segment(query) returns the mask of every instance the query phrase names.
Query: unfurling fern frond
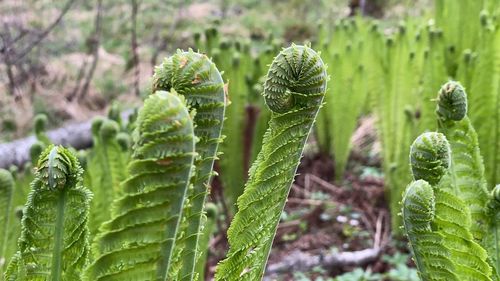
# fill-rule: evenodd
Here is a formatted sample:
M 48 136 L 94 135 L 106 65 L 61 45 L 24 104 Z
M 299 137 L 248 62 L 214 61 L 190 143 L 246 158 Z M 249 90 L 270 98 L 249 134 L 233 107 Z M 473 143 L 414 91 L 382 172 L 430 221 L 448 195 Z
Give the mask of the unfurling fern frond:
M 32 183 L 32 188 L 23 211 L 22 222 L 22 232 L 19 241 L 19 250 L 12 260 L 7 270 L 6 280 L 18 281 L 29 280 L 47 280 L 72 281 L 81 280 L 81 273 L 87 263 L 89 250 L 87 222 L 90 203 L 92 195 L 90 191 L 82 186 L 82 170 L 75 156 L 65 148 L 51 145 L 44 151 L 40 157 L 35 179 Z
M 187 104 L 196 114 L 193 121 L 195 126 L 194 132 L 198 140 L 196 144 L 197 157 L 195 161 L 196 170 L 191 181 L 193 186 L 189 191 L 185 208 L 182 219 L 182 231 L 176 242 L 176 248 L 175 268 L 179 270 L 177 280 L 192 280 L 196 263 L 199 258 L 198 241 L 201 234 L 203 213 L 205 200 L 213 173 L 212 168 L 217 155 L 218 144 L 222 141 L 221 132 L 224 118 L 226 99 L 222 77 L 215 65 L 207 56 L 190 50 L 186 52 L 179 51 L 174 55 L 166 59 L 163 64 L 156 68 L 153 80 L 153 90 L 168 90 L 174 89 L 179 94 L 184 96 Z
M 175 240 L 179 227 L 180 218 L 189 184 L 194 156 L 194 144 L 193 123 L 182 97 L 173 92 L 158 91 L 146 99 L 136 122 L 134 153 L 128 168 L 130 176 L 120 185 L 124 195 L 113 202 L 111 220 L 104 224 L 93 248 L 98 257 L 87 271 L 88 280 L 176 280 L 168 275 Z
M 470 230 L 471 226 L 471 219 L 469 210 L 464 202 L 457 196 L 452 193 L 453 181 L 450 177 L 450 146 L 444 135 L 440 133 L 424 133 L 416 139 L 411 148 L 410 160 L 415 180 L 407 189 L 403 202 L 403 213 L 406 233 L 409 239 L 422 280 L 481 280 L 490 281 L 492 276 L 492 270 L 487 261 L 488 256 L 485 250 L 475 242 Z
M 11 216 L 13 210 L 12 205 L 14 190 L 13 192 L 14 184 L 14 180 L 11 173 L 8 171 L 0 168 L 0 275 L 3 274 L 3 265 L 7 259 L 6 254 L 7 245 L 8 241 L 9 227 L 9 223 Z M 1 276 L 0 276 L 0 280 L 2 280 Z
M 319 55 L 307 46 L 293 45 L 280 52 L 271 65 L 265 83 L 263 96 L 272 114 L 268 129 L 265 133 L 262 148 L 249 173 L 249 179 L 245 187 L 244 193 L 238 199 L 238 210 L 228 231 L 228 237 L 230 248 L 226 259 L 219 264 L 216 271 L 216 280 L 260 280 L 263 274 L 277 226 L 283 209 L 301 157 L 303 148 L 323 100 L 327 84 L 327 76 L 326 69 Z
M 439 131 L 445 135 L 450 144 L 451 150 L 451 180 L 457 196 L 461 198 L 469 207 L 473 223 L 471 230 L 475 238 L 479 241 L 483 240 L 486 234 L 485 227 L 487 224 L 487 218 L 485 212 L 485 206 L 488 200 L 488 193 L 486 181 L 484 174 L 484 167 L 482 158 L 480 154 L 479 147 L 478 137 L 467 115 L 467 97 L 464 89 L 458 82 L 450 81 L 444 85 L 439 92 L 436 112 L 438 116 Z
M 443 244 L 444 237 L 440 234 L 432 229 L 431 225 L 435 217 L 435 202 L 433 189 L 430 184 L 423 180 L 418 180 L 411 183 L 407 188 L 403 196 L 403 206 L 402 213 L 404 220 L 405 231 L 409 239 L 412 250 L 414 254 L 414 260 L 422 280 L 427 281 L 441 280 L 445 281 L 458 281 L 460 280 L 455 273 L 454 266 L 450 258 L 450 252 Z
M 442 178 L 446 173 L 450 165 L 450 149 L 449 144 L 444 135 L 430 132 L 421 135 L 415 140 L 410 149 L 410 161 L 412 173 L 415 180 L 423 179 L 432 185 L 439 183 Z

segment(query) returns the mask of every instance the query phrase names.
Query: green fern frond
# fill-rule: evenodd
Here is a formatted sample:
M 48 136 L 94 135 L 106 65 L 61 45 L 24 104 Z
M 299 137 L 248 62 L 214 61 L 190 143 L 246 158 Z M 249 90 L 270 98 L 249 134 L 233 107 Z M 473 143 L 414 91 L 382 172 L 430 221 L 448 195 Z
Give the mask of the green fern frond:
M 121 193 L 120 184 L 126 177 L 126 162 L 128 158 L 128 152 L 124 151 L 117 137 L 119 130 L 119 126 L 116 121 L 99 118 L 94 120 L 92 125 L 94 145 L 88 156 L 87 171 L 90 181 L 91 188 L 96 197 L 93 202 L 89 228 L 90 227 L 92 236 L 96 234 L 99 227 L 102 223 L 110 219 L 109 207 L 113 201 L 114 198 L 118 198 Z
M 4 266 L 3 265 L 7 259 L 6 255 L 6 251 L 8 242 L 9 229 L 11 214 L 13 210 L 13 204 L 14 184 L 14 180 L 10 172 L 4 169 L 0 169 L 0 275 L 2 274 Z M 1 275 L 0 280 L 2 280 Z
M 416 181 L 422 179 L 433 185 L 438 184 L 445 173 L 446 173 L 450 165 L 450 149 L 449 144 L 444 135 L 440 133 L 429 132 L 419 135 L 411 146 L 410 151 L 410 163 L 413 176 Z
M 483 161 L 479 149 L 478 137 L 467 115 L 467 96 L 464 89 L 458 82 L 451 81 L 443 85 L 439 93 L 436 112 L 438 116 L 439 131 L 445 135 L 451 146 L 451 180 L 454 188 L 455 194 L 463 200 L 470 208 L 473 224 L 471 230 L 476 240 L 481 241 L 486 237 L 485 228 L 488 220 L 485 213 L 485 206 L 488 200 L 488 193 L 484 171 Z
M 75 156 L 66 149 L 60 146 L 56 147 L 51 145 L 41 155 L 35 179 L 32 183 L 32 190 L 29 195 L 22 215 L 22 232 L 19 242 L 19 250 L 11 262 L 6 274 L 6 280 L 61 280 L 81 280 L 82 269 L 87 265 L 89 251 L 87 222 L 89 209 L 92 193 L 81 185 L 82 179 L 82 170 Z
M 319 55 L 307 46 L 293 45 L 280 52 L 271 65 L 268 73 L 263 95 L 268 106 L 272 113 L 269 127 L 264 136 L 262 149 L 250 170 L 249 177 L 243 195 L 238 198 L 238 210 L 228 231 L 228 237 L 230 248 L 226 259 L 219 264 L 216 270 L 215 280 L 260 280 L 263 274 L 277 226 L 292 182 L 301 157 L 303 148 L 322 102 L 326 90 L 327 80 L 326 68 Z
M 449 168 L 452 164 L 450 146 L 444 134 L 431 132 L 420 135 L 412 145 L 410 157 L 411 166 L 416 182 L 409 186 L 416 190 L 406 192 L 411 196 L 415 194 L 421 194 L 413 201 L 404 200 L 403 213 L 405 221 L 405 229 L 413 249 L 420 274 L 424 280 L 449 280 L 437 277 L 441 275 L 431 273 L 435 268 L 429 265 L 434 265 L 433 255 L 447 258 L 453 265 L 440 269 L 452 272 L 462 280 L 491 280 L 492 269 L 488 263 L 488 254 L 480 245 L 475 242 L 470 230 L 471 226 L 471 219 L 469 210 L 465 202 L 451 192 L 453 181 L 449 179 L 450 173 Z M 432 250 L 421 246 L 425 244 L 427 246 L 431 245 L 439 247 Z M 424 197 L 423 192 L 428 193 Z
M 193 186 L 189 191 L 187 201 L 182 219 L 182 231 L 176 242 L 177 253 L 176 263 L 181 263 L 175 267 L 180 269 L 177 280 L 192 280 L 196 263 L 199 258 L 198 243 L 202 227 L 202 219 L 205 201 L 213 174 L 213 165 L 217 155 L 218 144 L 222 142 L 221 133 L 224 119 L 226 100 L 226 94 L 224 90 L 224 84 L 220 73 L 214 63 L 205 55 L 189 51 L 185 52 L 179 51 L 174 55 L 166 59 L 161 66 L 157 67 L 153 78 L 153 90 L 168 90 L 174 89 L 177 93 L 185 97 L 186 102 L 190 109 L 196 113 L 193 122 L 195 126 L 194 133 L 198 140 L 196 144 L 197 157 L 195 161 L 196 171 L 191 181 Z
M 115 200 L 112 205 L 112 219 L 104 224 L 94 246 L 94 250 L 98 257 L 87 271 L 88 280 L 175 280 L 169 274 L 175 239 L 178 233 L 180 219 L 190 179 L 194 156 L 194 143 L 193 124 L 183 98 L 174 92 L 158 91 L 146 99 L 136 122 L 134 153 L 128 168 L 130 175 L 121 185 L 123 196 Z
M 405 231 L 409 239 L 412 250 L 414 254 L 414 259 L 421 279 L 425 281 L 434 281 L 438 280 L 447 281 L 460 281 L 459 277 L 454 273 L 454 266 L 450 258 L 450 252 L 443 244 L 444 237 L 440 234 L 432 229 L 431 225 L 435 215 L 435 203 L 433 190 L 430 184 L 423 180 L 418 180 L 411 183 L 407 188 L 403 196 L 403 206 L 402 213 L 404 220 Z

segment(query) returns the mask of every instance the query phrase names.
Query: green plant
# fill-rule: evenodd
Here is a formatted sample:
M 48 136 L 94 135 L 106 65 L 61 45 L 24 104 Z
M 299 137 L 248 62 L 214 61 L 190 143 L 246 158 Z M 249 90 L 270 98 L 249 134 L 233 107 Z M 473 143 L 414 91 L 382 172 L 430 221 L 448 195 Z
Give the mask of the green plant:
M 135 126 L 135 143 L 132 156 L 133 161 L 129 166 L 130 177 L 122 183 L 123 196 L 114 201 L 112 217 L 102 228 L 95 247 L 98 257 L 88 271 L 88 275 L 91 280 L 120 280 L 126 276 L 132 280 L 192 280 L 198 278 L 194 268 L 197 263 L 202 262 L 199 238 L 205 221 L 203 212 L 205 199 L 213 172 L 212 167 L 216 158 L 225 111 L 225 95 L 221 76 L 215 65 L 205 56 L 191 50 L 187 52 L 178 51 L 174 56 L 167 58 L 161 66 L 157 67 L 153 79 L 153 89 L 155 93 L 148 98 L 139 113 Z M 137 233 L 149 233 L 145 238 Z
M 179 227 L 180 217 L 189 185 L 194 157 L 194 139 L 192 119 L 185 105 L 184 99 L 174 92 L 159 91 L 149 97 L 140 111 L 136 124 L 134 154 L 128 167 L 130 176 L 121 186 L 123 196 L 113 202 L 111 220 L 104 224 L 93 248 L 96 259 L 87 271 L 89 280 L 120 280 L 126 276 L 131 280 L 164 280 L 172 278 L 170 270 L 171 259 Z
M 46 114 L 40 113 L 35 116 L 34 123 L 34 129 L 35 135 L 38 141 L 42 142 L 43 144 L 47 145 L 51 144 L 51 142 L 45 133 L 47 125 L 48 125 L 48 118 Z
M 10 172 L 4 169 L 0 169 L 0 230 L 0 269 L 3 273 L 3 268 L 7 258 L 6 254 L 8 239 L 10 220 L 13 202 L 14 186 L 14 180 Z M 0 280 L 2 280 L 1 276 Z
M 126 164 L 129 157 L 127 149 L 124 151 L 118 139 L 119 126 L 117 122 L 112 120 L 100 118 L 96 118 L 92 123 L 93 149 L 89 152 L 87 162 L 87 169 L 86 171 L 88 175 L 86 184 L 90 186 L 96 198 L 92 201 L 92 209 L 97 212 L 91 212 L 90 225 L 91 234 L 94 235 L 98 232 L 98 227 L 104 222 L 110 219 L 110 212 L 96 210 L 106 210 L 111 204 L 114 198 L 120 197 L 121 193 L 120 183 L 127 177 Z
M 193 280 L 195 265 L 199 258 L 199 240 L 202 228 L 203 214 L 206 196 L 209 191 L 210 182 L 213 175 L 213 164 L 218 155 L 218 147 L 222 140 L 221 134 L 225 117 L 226 97 L 223 80 L 219 71 L 206 55 L 200 54 L 190 50 L 186 52 L 180 52 L 166 59 L 161 66 L 156 68 L 153 80 L 153 90 L 169 90 L 173 89 L 185 97 L 186 103 L 192 111 L 196 113 L 193 120 L 195 126 L 194 133 L 197 138 L 196 149 L 197 156 L 194 163 L 196 170 L 191 179 L 192 186 L 189 190 L 187 198 L 188 203 L 183 211 L 181 223 L 182 235 L 178 238 L 179 250 L 183 252 L 177 254 L 175 267 L 180 268 L 177 278 L 181 280 Z
M 308 47 L 293 45 L 280 52 L 271 65 L 268 73 L 263 95 L 267 105 L 272 112 L 272 116 L 269 122 L 269 127 L 264 136 L 262 149 L 250 170 L 249 177 L 244 193 L 238 199 L 238 210 L 228 231 L 228 237 L 230 248 L 226 259 L 219 264 L 216 270 L 216 280 L 258 280 L 262 277 L 275 233 L 292 182 L 301 157 L 303 148 L 322 102 L 326 90 L 327 78 L 326 69 L 318 54 Z
M 425 133 L 418 137 L 411 146 L 410 159 L 414 180 L 406 189 L 403 199 L 403 212 L 404 224 L 421 278 L 425 280 L 486 280 L 497 280 L 498 262 L 497 218 L 494 205 L 496 200 L 494 191 L 491 196 L 487 188 L 477 135 L 467 116 L 467 97 L 464 89 L 459 83 L 452 81 L 447 83 L 441 88 L 437 101 L 438 105 L 436 110 L 440 133 Z
M 81 273 L 87 262 L 89 253 L 87 220 L 92 193 L 82 186 L 82 170 L 74 155 L 64 148 L 50 145 L 41 155 L 35 178 L 22 215 L 22 232 L 18 244 L 19 250 L 11 261 L 6 272 L 6 280 L 81 280 Z

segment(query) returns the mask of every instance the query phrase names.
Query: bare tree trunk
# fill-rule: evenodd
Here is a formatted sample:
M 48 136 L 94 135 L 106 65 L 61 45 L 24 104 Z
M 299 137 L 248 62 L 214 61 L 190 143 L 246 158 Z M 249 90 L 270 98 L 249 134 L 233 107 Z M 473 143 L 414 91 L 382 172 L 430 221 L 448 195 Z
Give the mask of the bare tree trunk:
M 53 22 L 43 30 L 37 31 L 30 31 L 22 26 L 14 26 L 19 30 L 19 34 L 14 38 L 12 38 L 9 24 L 5 23 L 2 30 L 0 32 L 0 36 L 2 40 L 3 46 L 0 52 L 0 54 L 6 67 L 7 76 L 9 81 L 9 91 L 18 101 L 21 97 L 16 89 L 18 82 L 20 81 L 29 80 L 32 73 L 30 72 L 21 79 L 17 79 L 13 70 L 14 68 L 23 74 L 23 67 L 22 69 L 23 60 L 33 49 L 39 47 L 40 44 L 63 19 L 76 0 L 68 0 L 59 14 Z M 34 39 L 28 40 L 26 47 L 22 48 L 19 46 L 15 47 L 21 39 L 25 38 L 25 37 L 30 34 L 34 35 Z
M 10 29 L 8 25 L 4 24 L 4 32 L 0 34 L 0 39 L 2 39 L 2 43 L 3 47 L 0 51 L 1 54 L 3 54 L 3 59 L 6 67 L 6 71 L 8 79 L 8 89 L 9 93 L 12 97 L 16 95 L 16 86 L 14 74 L 12 68 L 11 58 L 10 56 L 11 48 L 13 40 L 11 38 L 11 33 Z
M 137 50 L 138 46 L 137 37 L 137 16 L 139 5 L 138 0 L 131 0 L 131 5 L 132 9 L 131 16 L 132 25 L 131 32 L 131 41 L 132 59 L 132 63 L 134 70 L 134 91 L 136 96 L 140 96 L 140 91 L 139 86 L 140 80 L 139 57 Z
M 101 34 L 102 4 L 102 0 L 97 0 L 95 23 L 95 29 L 94 34 L 91 39 L 92 51 L 92 57 L 93 55 L 92 63 L 84 83 L 81 91 L 78 96 L 78 100 L 80 100 L 87 95 L 90 83 L 94 75 L 98 63 L 99 55 L 99 51 Z
M 18 62 L 31 52 L 32 49 L 40 44 L 50 33 L 62 20 L 73 4 L 74 4 L 75 0 L 69 0 L 63 8 L 62 10 L 54 22 L 51 24 L 36 37 L 34 41 L 33 41 L 13 58 L 12 63 L 14 64 Z
M 161 41 L 159 45 L 156 47 L 154 52 L 151 58 L 151 65 L 153 68 L 153 73 L 154 71 L 154 66 L 156 66 L 158 59 L 159 54 L 167 48 L 168 42 L 172 38 L 172 34 L 173 34 L 178 24 L 181 17 L 181 13 L 183 8 L 183 2 L 181 1 L 177 9 L 177 12 L 168 30 L 168 31 L 167 35 L 162 37 L 163 36 L 158 35 L 159 40 Z

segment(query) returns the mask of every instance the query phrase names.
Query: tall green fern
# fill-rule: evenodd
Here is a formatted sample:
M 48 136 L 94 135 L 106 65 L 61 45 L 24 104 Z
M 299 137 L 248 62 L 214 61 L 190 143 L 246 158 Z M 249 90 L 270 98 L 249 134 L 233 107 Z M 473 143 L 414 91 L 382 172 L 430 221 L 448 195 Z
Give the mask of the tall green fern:
M 303 148 L 322 102 L 326 90 L 327 80 L 326 69 L 319 55 L 307 46 L 293 45 L 280 52 L 271 65 L 268 73 L 263 95 L 268 106 L 272 113 L 269 127 L 264 136 L 262 149 L 250 170 L 249 177 L 243 195 L 238 198 L 238 210 L 228 231 L 228 237 L 230 248 L 226 259 L 219 264 L 216 270 L 215 280 L 258 280 L 262 278 L 277 226 L 301 157 Z
M 175 89 L 176 92 L 185 97 L 186 102 L 190 109 L 196 113 L 193 121 L 195 126 L 194 133 L 197 138 L 196 149 L 197 156 L 195 162 L 196 170 L 191 180 L 193 187 L 189 189 L 187 201 L 181 222 L 183 230 L 177 240 L 177 255 L 175 268 L 179 269 L 177 280 L 193 280 L 194 276 L 195 264 L 199 258 L 198 241 L 201 234 L 205 200 L 208 193 L 211 179 L 214 173 L 213 168 L 214 161 L 217 157 L 218 144 L 222 142 L 221 132 L 223 125 L 226 101 L 226 94 L 224 90 L 224 84 L 220 73 L 214 63 L 205 55 L 189 51 L 185 52 L 179 51 L 174 55 L 166 59 L 161 66 L 157 67 L 153 79 L 153 90 L 168 90 Z
M 4 169 L 0 169 L 0 274 L 3 272 L 4 265 L 6 262 L 7 258 L 6 254 L 7 250 L 10 220 L 13 204 L 14 184 L 14 180 L 10 172 Z M 1 277 L 0 275 L 0 279 L 0 280 L 4 280 Z
M 88 156 L 87 171 L 90 180 L 89 184 L 96 198 L 93 201 L 90 222 L 90 228 L 92 235 L 96 234 L 99 227 L 102 223 L 110 219 L 109 207 L 115 198 L 119 197 L 121 193 L 120 184 L 126 177 L 126 161 L 128 158 L 128 153 L 123 151 L 117 136 L 119 129 L 118 123 L 112 120 L 98 118 L 93 121 L 92 128 L 94 145 Z
M 112 207 L 112 219 L 104 224 L 93 248 L 97 257 L 87 271 L 88 280 L 175 280 L 169 273 L 175 238 L 178 234 L 180 219 L 188 188 L 195 154 L 194 149 L 195 140 L 192 119 L 185 105 L 185 100 L 174 92 L 157 91 L 146 100 L 136 122 L 134 153 L 128 167 L 130 175 L 122 184 L 123 196 L 114 201 Z
M 33 280 L 73 281 L 81 280 L 82 269 L 87 265 L 89 251 L 87 222 L 90 203 L 92 195 L 90 191 L 81 185 L 82 181 L 81 175 L 82 171 L 76 157 L 63 147 L 50 145 L 41 155 L 35 179 L 32 183 L 32 188 L 23 211 L 22 222 L 22 232 L 19 241 L 19 250 L 10 263 L 6 273 L 6 280 L 12 281 Z

